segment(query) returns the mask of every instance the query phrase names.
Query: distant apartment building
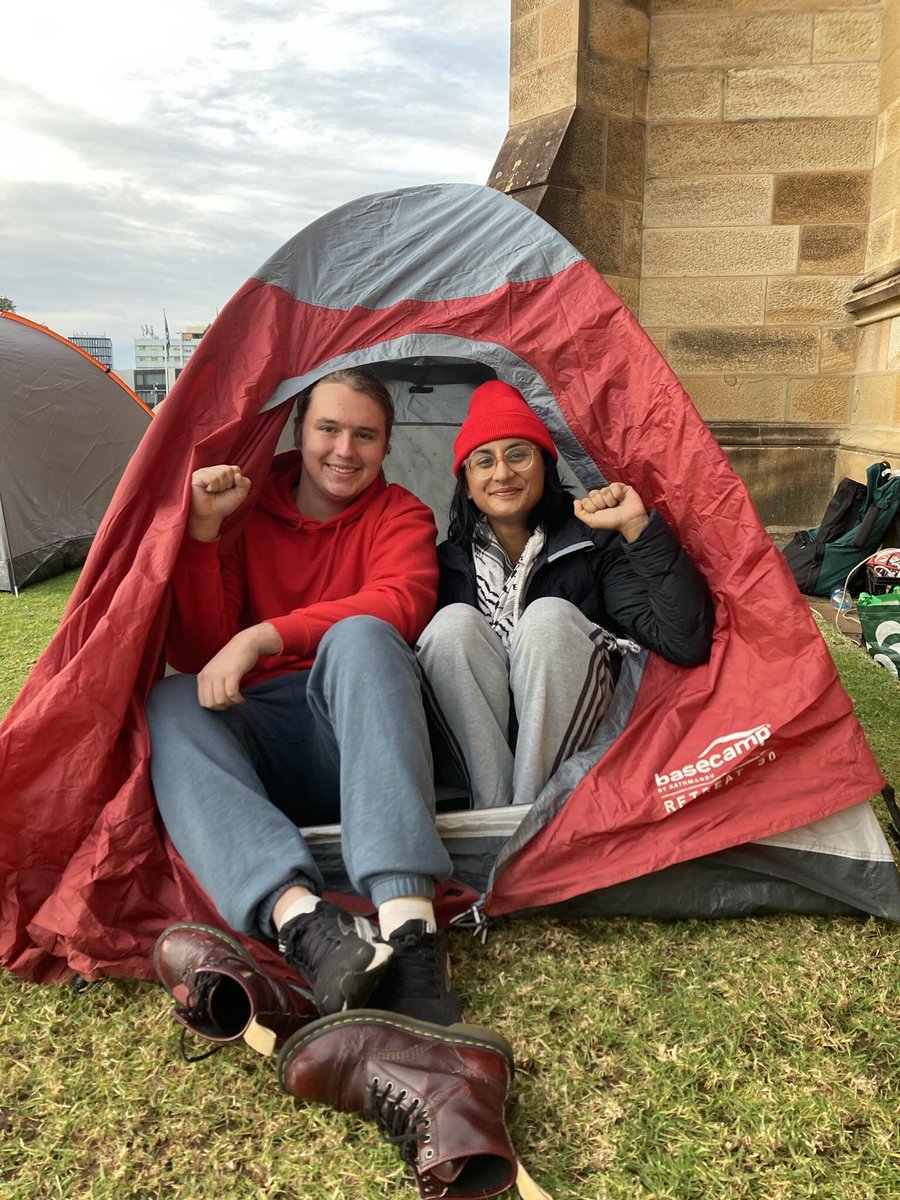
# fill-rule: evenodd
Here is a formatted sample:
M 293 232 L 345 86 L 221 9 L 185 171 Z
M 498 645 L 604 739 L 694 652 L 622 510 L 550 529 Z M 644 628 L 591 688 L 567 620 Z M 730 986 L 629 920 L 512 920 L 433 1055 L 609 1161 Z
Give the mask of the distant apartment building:
M 199 343 L 208 326 L 188 326 L 184 330 L 158 337 L 152 325 L 143 325 L 140 338 L 134 339 L 134 354 L 135 360 L 133 388 L 139 397 L 152 408 L 162 401 Z
M 113 354 L 112 341 L 109 336 L 80 333 L 70 335 L 68 340 L 89 354 L 109 370 L 113 367 Z

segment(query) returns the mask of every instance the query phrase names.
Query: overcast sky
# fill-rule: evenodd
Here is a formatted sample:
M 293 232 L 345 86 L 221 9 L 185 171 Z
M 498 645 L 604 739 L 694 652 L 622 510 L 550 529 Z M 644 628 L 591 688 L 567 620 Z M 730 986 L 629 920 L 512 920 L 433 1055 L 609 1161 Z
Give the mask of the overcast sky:
M 144 6 L 113 0 L 42 4 L 36 1 L 5 6 L 0 47 L 0 289 L 23 315 L 63 333 L 106 333 L 113 338 L 115 367 L 133 367 L 133 340 L 148 323 L 161 335 L 165 307 L 170 330 L 208 322 L 250 275 L 286 240 L 316 217 L 359 195 L 432 181 L 485 182 L 507 128 L 509 0 L 157 0 Z

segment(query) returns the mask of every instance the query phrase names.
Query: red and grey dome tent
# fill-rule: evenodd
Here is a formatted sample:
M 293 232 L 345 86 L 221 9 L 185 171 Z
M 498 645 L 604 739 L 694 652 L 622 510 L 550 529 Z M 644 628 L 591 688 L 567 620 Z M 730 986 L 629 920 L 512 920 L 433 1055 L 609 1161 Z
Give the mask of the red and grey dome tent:
M 143 699 L 161 667 L 170 575 L 186 523 L 189 472 L 200 464 L 238 462 L 258 487 L 291 415 L 290 398 L 303 386 L 336 367 L 365 363 L 387 380 L 398 403 L 398 428 L 387 472 L 444 510 L 451 483 L 450 444 L 474 385 L 495 375 L 518 387 L 549 428 L 573 476 L 586 488 L 610 479 L 629 482 L 671 523 L 711 583 L 718 615 L 713 655 L 708 665 L 685 671 L 649 653 L 626 657 L 612 709 L 593 746 L 567 762 L 532 806 L 441 816 L 459 879 L 483 896 L 488 915 L 541 907 L 570 912 L 718 916 L 770 911 L 869 913 L 900 920 L 899 875 L 867 800 L 884 785 L 822 639 L 783 561 L 762 528 L 747 492 L 665 362 L 618 297 L 569 243 L 522 205 L 486 187 L 437 184 L 366 197 L 317 220 L 278 251 L 235 295 L 207 333 L 126 470 L 55 639 L 34 670 L 0 732 L 0 873 L 4 899 L 0 954 L 10 970 L 46 982 L 68 972 L 148 976 L 153 939 L 173 919 L 216 920 L 208 902 L 159 830 L 149 782 Z M 332 830 L 308 831 L 327 870 L 337 866 Z M 237 535 L 242 509 L 225 537 Z
M 147 428 L 152 413 L 126 385 L 80 348 L 47 328 L 12 313 L 1 313 L 0 318 L 0 591 L 14 591 L 83 563 L 124 468 Z

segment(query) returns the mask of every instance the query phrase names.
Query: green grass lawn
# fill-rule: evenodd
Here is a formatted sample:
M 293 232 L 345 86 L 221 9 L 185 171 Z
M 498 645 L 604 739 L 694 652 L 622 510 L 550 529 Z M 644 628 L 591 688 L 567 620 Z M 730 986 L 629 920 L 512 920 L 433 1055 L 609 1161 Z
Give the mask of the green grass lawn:
M 900 1193 L 900 993 L 898 929 L 873 919 L 771 917 L 721 922 L 523 919 L 496 929 L 484 946 L 464 933 L 452 934 L 457 986 L 470 1019 L 492 1025 L 513 1041 L 519 1065 L 508 1119 L 521 1158 L 554 1200 L 719 1200 L 889 1200 Z M 1 1200 L 173 1198 L 204 1200 L 378 1200 L 417 1194 L 394 1150 L 357 1117 L 297 1104 L 278 1089 L 273 1064 L 241 1046 L 191 1066 L 178 1059 L 176 1030 L 161 989 L 146 983 L 111 981 L 81 996 L 67 986 L 38 987 L 0 976 L 0 1196 Z M 0 594 L 0 711 L 5 711 L 58 621 L 73 575 L 27 590 L 18 598 Z M 895 784 L 900 782 L 900 684 L 828 628 L 824 633 L 882 769 Z

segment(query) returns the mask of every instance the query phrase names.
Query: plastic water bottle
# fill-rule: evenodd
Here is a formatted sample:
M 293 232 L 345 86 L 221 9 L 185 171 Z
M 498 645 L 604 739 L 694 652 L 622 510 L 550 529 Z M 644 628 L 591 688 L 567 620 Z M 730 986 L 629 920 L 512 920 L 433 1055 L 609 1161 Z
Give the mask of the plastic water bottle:
M 842 587 L 837 587 L 831 591 L 830 597 L 833 607 L 841 613 L 847 612 L 852 605 L 852 599 L 848 592 Z

